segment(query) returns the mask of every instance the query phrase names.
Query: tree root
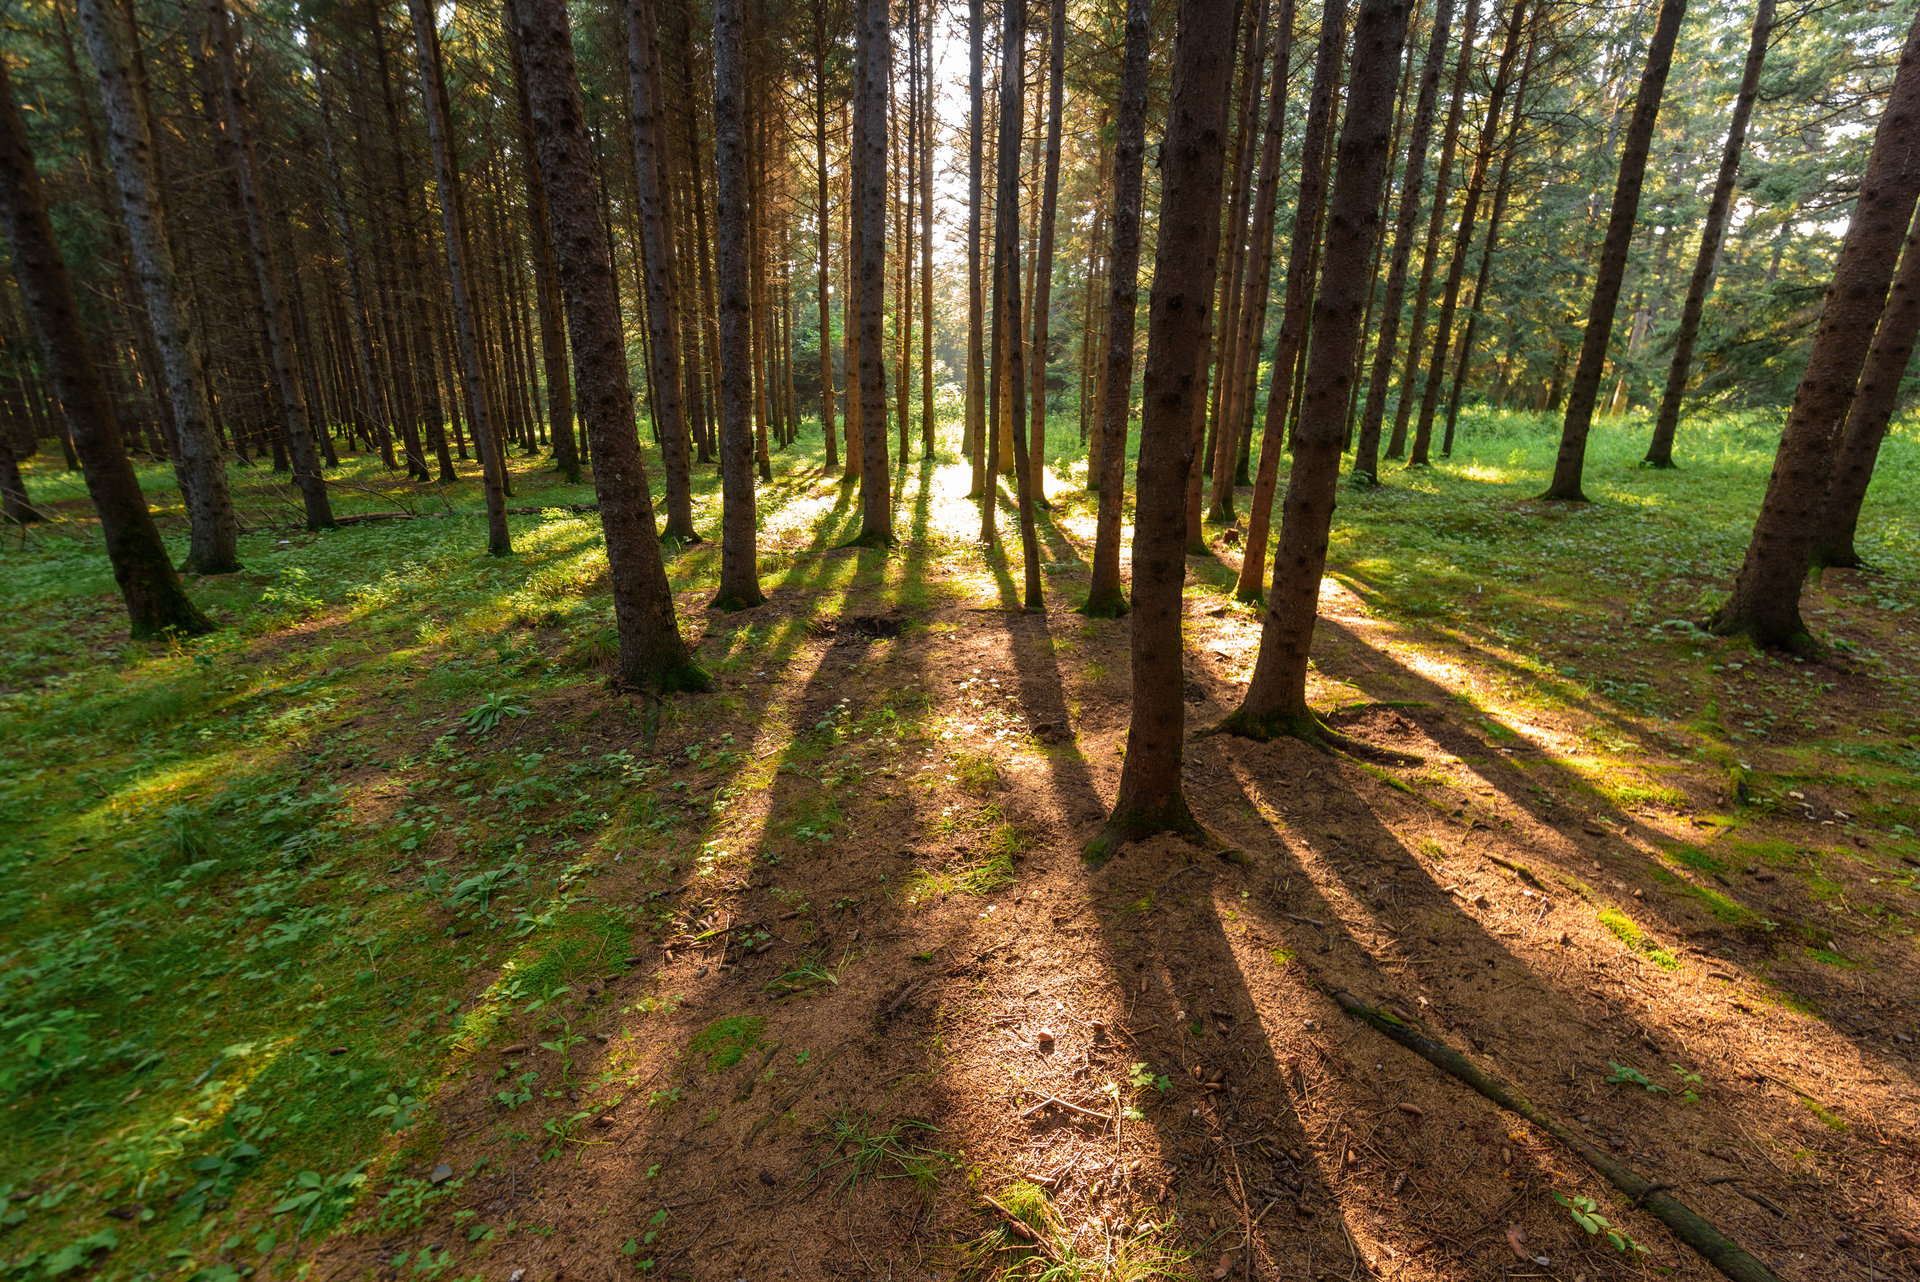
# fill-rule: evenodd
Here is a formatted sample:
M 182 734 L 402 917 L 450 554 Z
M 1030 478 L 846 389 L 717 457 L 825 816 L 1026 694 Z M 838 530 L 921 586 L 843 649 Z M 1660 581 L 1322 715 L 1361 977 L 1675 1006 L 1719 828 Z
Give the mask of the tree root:
M 1424 758 L 1371 744 L 1337 732 L 1310 709 L 1296 713 L 1257 717 L 1241 709 L 1231 714 L 1217 725 L 1197 732 L 1195 738 L 1221 734 L 1229 734 L 1265 742 L 1278 738 L 1295 738 L 1331 755 L 1345 756 L 1358 761 L 1408 766 L 1423 764 Z
M 1431 1040 L 1408 1023 L 1362 1002 L 1344 991 L 1332 990 L 1328 994 L 1350 1015 L 1435 1065 L 1495 1104 L 1546 1131 L 1604 1178 L 1665 1224 L 1684 1243 L 1736 1282 L 1778 1282 L 1768 1267 L 1702 1217 L 1663 1191 L 1670 1186 L 1646 1179 L 1616 1161 L 1449 1046 Z
M 1206 850 L 1218 852 L 1226 849 L 1225 843 L 1201 825 L 1181 797 L 1175 804 L 1151 810 L 1114 811 L 1098 834 L 1083 846 L 1083 856 L 1092 868 L 1101 867 L 1128 843 L 1165 833 L 1180 837 Z

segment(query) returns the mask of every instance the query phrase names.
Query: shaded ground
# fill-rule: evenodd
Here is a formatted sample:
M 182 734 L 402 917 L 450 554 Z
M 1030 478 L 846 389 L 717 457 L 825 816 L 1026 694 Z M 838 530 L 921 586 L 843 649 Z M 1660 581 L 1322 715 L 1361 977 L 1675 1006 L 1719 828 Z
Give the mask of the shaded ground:
M 1778 660 L 1692 629 L 1743 541 L 1767 458 L 1747 424 L 1704 427 L 1690 474 L 1629 473 L 1630 428 L 1606 435 L 1591 510 L 1534 505 L 1539 425 L 1483 421 L 1451 465 L 1344 498 L 1316 650 L 1316 700 L 1350 733 L 1423 759 L 1384 771 L 1286 743 L 1192 739 L 1188 796 L 1230 856 L 1152 841 L 1091 870 L 1078 857 L 1116 787 L 1128 707 L 1127 623 L 1079 617 L 1092 508 L 1057 484 L 1044 616 L 1015 612 L 1017 568 L 978 550 L 959 468 L 911 469 L 900 485 L 902 546 L 891 554 L 838 548 L 858 526 L 847 491 L 798 457 L 762 497 L 765 607 L 707 613 L 716 549 L 683 549 L 672 566 L 682 617 L 719 689 L 658 704 L 603 688 L 611 650 L 596 524 L 558 511 L 515 520 L 516 558 L 489 561 L 468 516 L 248 536 L 245 576 L 195 587 L 231 626 L 191 647 L 127 648 L 92 550 L 55 532 L 7 555 L 0 989 L 0 1174 L 20 1219 L 0 1240 L 15 1275 L 228 1276 L 858 1278 L 978 1276 L 1359 1278 L 1715 1276 L 1559 1146 L 1341 1013 L 1329 989 L 1383 1004 L 1502 1075 L 1795 1279 L 1913 1276 L 1919 1256 L 1914 915 L 1920 796 L 1914 487 L 1875 492 L 1876 574 L 1830 574 L 1808 594 L 1829 661 Z M 1259 620 L 1230 599 L 1234 552 L 1190 562 L 1187 710 L 1196 729 L 1229 712 L 1253 663 Z M 1586 1198 L 1645 1254 L 1587 1235 L 1553 1195 Z M 519 503 L 578 500 L 524 463 Z M 1890 444 L 1888 477 L 1911 473 L 1912 433 Z

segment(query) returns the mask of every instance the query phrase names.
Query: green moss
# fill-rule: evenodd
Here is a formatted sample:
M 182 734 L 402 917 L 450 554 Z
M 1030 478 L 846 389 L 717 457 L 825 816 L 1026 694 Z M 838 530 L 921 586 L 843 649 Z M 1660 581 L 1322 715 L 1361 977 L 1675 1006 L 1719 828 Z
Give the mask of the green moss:
M 1810 959 L 1825 965 L 1847 970 L 1860 969 L 1861 963 L 1826 948 L 1806 947 L 1805 952 Z
M 738 1064 L 748 1052 L 761 1043 L 766 1021 L 758 1017 L 727 1016 L 715 1020 L 693 1038 L 688 1047 L 689 1056 L 704 1056 L 709 1071 L 718 1072 Z
M 1296 954 L 1294 950 L 1282 947 L 1277 947 L 1269 950 L 1269 955 L 1276 967 L 1283 967 L 1294 960 Z
M 1667 847 L 1662 852 L 1663 857 L 1673 863 L 1707 873 L 1721 873 L 1725 871 L 1725 864 L 1697 847 L 1683 844 Z
M 1702 902 L 1716 919 L 1730 924 L 1743 926 L 1750 925 L 1757 921 L 1755 914 L 1719 891 L 1708 887 L 1695 885 L 1689 887 L 1689 893 Z
M 1624 944 L 1644 955 L 1655 964 L 1665 970 L 1678 970 L 1679 962 L 1673 955 L 1645 937 L 1635 922 L 1618 910 L 1609 907 L 1598 910 L 1599 920 Z
M 1843 1133 L 1849 1130 L 1848 1124 L 1834 1111 L 1823 1106 L 1817 1101 L 1803 1097 L 1803 1102 L 1810 1112 L 1832 1131 Z

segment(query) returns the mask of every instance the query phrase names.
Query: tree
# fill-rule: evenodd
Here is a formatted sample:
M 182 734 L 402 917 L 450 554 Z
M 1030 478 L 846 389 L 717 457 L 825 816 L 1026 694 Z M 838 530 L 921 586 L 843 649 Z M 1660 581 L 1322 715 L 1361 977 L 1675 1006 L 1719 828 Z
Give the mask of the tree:
M 1351 68 L 1350 106 L 1341 132 L 1321 281 L 1316 293 L 1308 365 L 1269 597 L 1255 669 L 1240 707 L 1223 723 L 1223 729 L 1257 738 L 1288 734 L 1320 745 L 1336 739 L 1306 703 L 1306 681 L 1345 434 L 1346 411 L 1374 253 L 1382 230 L 1381 198 L 1389 156 L 1393 93 L 1409 17 L 1409 0 L 1362 0 L 1356 20 Z
M 717 187 L 716 215 L 720 334 L 720 460 L 723 496 L 721 577 L 715 604 L 724 610 L 748 609 L 765 601 L 757 573 L 757 520 L 750 417 L 753 386 L 748 251 L 748 186 L 746 144 L 743 0 L 717 0 L 714 21 L 714 111 Z
M 439 198 L 454 335 L 476 449 L 482 468 L 489 527 L 488 552 L 493 555 L 509 555 L 512 549 L 505 513 L 505 469 L 481 361 L 472 276 L 469 272 L 468 226 L 441 60 L 434 7 L 430 0 L 408 0 L 415 33 L 417 59 Z M 522 32 L 522 59 L 532 59 Z M 582 387 L 580 412 L 584 420 L 586 392 Z
M 1195 461 L 1194 416 L 1205 395 L 1200 365 L 1206 349 L 1206 316 L 1214 293 L 1220 231 L 1228 88 L 1232 78 L 1232 43 L 1240 5 L 1207 0 L 1182 0 L 1179 10 L 1167 128 L 1161 151 L 1162 197 L 1160 230 L 1150 300 L 1135 530 L 1133 543 L 1132 708 L 1121 780 L 1112 812 L 1088 853 L 1106 855 L 1124 841 L 1167 831 L 1197 836 L 1202 832 L 1184 797 L 1181 779 L 1184 731 L 1182 618 L 1188 473 Z
M 80 23 L 106 113 L 108 143 L 129 243 L 174 414 L 178 476 L 189 514 L 190 546 L 184 569 L 192 573 L 215 574 L 238 571 L 237 524 L 229 491 L 221 446 L 212 426 L 202 351 L 187 318 L 166 225 L 164 199 L 155 179 L 147 106 L 137 98 L 138 85 L 128 71 L 104 0 L 79 0 Z
M 968 17 L 969 28 L 970 90 L 967 250 L 968 310 L 965 446 L 970 462 L 969 498 L 983 496 L 991 482 L 985 476 L 985 403 L 984 307 L 981 264 L 981 226 L 983 150 L 985 110 L 983 85 L 984 31 L 982 0 L 969 0 Z
M 1377 484 L 1380 436 L 1397 345 L 1414 232 L 1416 228 L 1439 82 L 1443 68 L 1453 0 L 1438 0 L 1409 137 L 1392 253 L 1380 303 L 1381 320 L 1372 370 L 1357 440 L 1352 475 L 1357 482 Z
M 1119 576 L 1120 529 L 1124 503 L 1125 461 L 1137 309 L 1141 211 L 1151 11 L 1150 0 L 1129 0 L 1125 20 L 1125 39 L 1113 164 L 1112 236 L 1108 262 L 1108 312 L 1102 416 L 1093 426 L 1098 442 L 1099 497 L 1089 593 L 1083 612 L 1096 617 L 1117 617 L 1129 609 Z
M 832 355 L 832 323 L 830 303 L 830 271 L 829 202 L 827 144 L 827 102 L 825 0 L 813 0 L 813 60 L 815 80 L 816 207 L 817 289 L 821 391 L 821 419 L 826 469 L 837 467 L 836 432 L 834 417 L 835 382 Z
M 1033 503 L 1045 505 L 1046 375 L 1050 345 L 1051 282 L 1054 259 L 1056 209 L 1058 197 L 1065 68 L 1065 0 L 1052 0 L 1049 42 L 1048 109 L 1044 175 L 1041 195 L 1031 328 L 1034 357 L 1030 378 L 1031 443 L 1028 448 L 1030 487 Z
M 1876 328 L 1881 323 L 1900 248 L 1920 198 L 1920 163 L 1916 163 L 1914 140 L 1920 133 L 1920 17 L 1916 17 L 1907 37 L 1823 305 L 1808 362 L 1785 423 L 1769 483 L 1730 597 L 1711 617 L 1707 628 L 1719 635 L 1745 634 L 1763 646 L 1805 651 L 1815 644 L 1799 613 L 1799 600 L 1827 503 L 1836 440 L 1848 416 Z M 1892 324 L 1905 329 L 1910 300 L 1902 298 Z M 1890 350 L 1901 335 L 1889 329 Z
M 859 542 L 871 547 L 893 543 L 890 482 L 887 452 L 887 423 L 882 319 L 885 283 L 887 111 L 886 88 L 892 78 L 888 0 L 857 0 L 860 28 L 856 51 L 861 77 L 856 109 L 865 124 L 859 143 L 864 148 L 855 216 L 861 220 L 862 234 L 858 257 L 860 348 L 859 367 L 864 453 L 861 487 L 862 522 Z
M 1262 594 L 1273 496 L 1292 403 L 1295 370 L 1306 340 L 1315 285 L 1312 263 L 1320 242 L 1320 222 L 1326 194 L 1328 157 L 1333 142 L 1335 90 L 1345 38 L 1346 0 L 1325 0 L 1302 153 L 1300 186 L 1290 247 L 1280 332 L 1276 340 L 1252 500 L 1236 593 L 1240 600 L 1258 601 Z
M 660 547 L 645 466 L 638 443 L 632 393 L 619 326 L 612 264 L 601 218 L 589 142 L 565 0 L 509 0 L 523 60 L 540 166 L 547 192 L 556 261 L 578 380 L 578 409 L 594 455 L 595 481 L 620 648 L 620 679 L 641 689 L 704 690 L 711 684 L 680 635 Z
M 5 58 L 0 58 L 0 211 L 11 248 L 14 271 L 54 392 L 58 396 L 92 502 L 99 516 L 108 556 L 136 639 L 208 633 L 214 628 L 188 598 L 154 523 L 125 448 L 107 386 L 81 322 L 78 302 L 49 217 L 43 188 Z
M 1626 137 L 1578 364 L 1569 392 L 1561 443 L 1552 480 L 1543 500 L 1587 502 L 1582 486 L 1585 446 L 1596 404 L 1636 220 L 1654 130 L 1687 0 L 1662 0 Z
M 653 419 L 662 443 L 666 476 L 667 523 L 662 536 L 684 542 L 700 541 L 692 516 L 690 478 L 690 442 L 684 409 L 679 338 L 675 234 L 662 171 L 662 148 L 657 136 L 664 88 L 660 74 L 652 0 L 628 0 L 626 7 L 628 74 L 637 202 L 646 267 L 644 283 L 653 395 Z
M 1750 42 L 1710 202 L 1701 233 L 1701 240 L 1674 341 L 1673 356 L 1645 464 L 1663 468 L 1673 466 L 1672 450 L 1691 368 L 1705 301 L 1710 290 L 1726 232 L 1747 129 L 1758 93 L 1760 78 L 1774 25 L 1774 0 L 1757 0 Z
M 1024 606 L 1029 610 L 1044 609 L 1033 503 L 1033 476 L 1029 464 L 1027 430 L 1027 391 L 1024 380 L 1020 264 L 1020 132 L 1024 93 L 1025 15 L 1023 4 L 1003 5 L 1003 28 L 995 236 L 993 293 L 993 334 L 996 350 L 1005 352 L 1005 373 L 997 363 L 989 382 L 989 398 L 998 406 L 1003 390 L 1008 398 L 1018 526 L 1021 538 L 1025 581 Z M 985 504 L 989 513 L 997 502 L 997 487 L 990 478 Z M 989 515 L 986 532 L 991 535 L 992 523 Z
M 335 525 L 295 360 L 291 318 L 282 289 L 276 255 L 261 200 L 249 129 L 240 95 L 226 0 L 207 0 L 207 20 L 218 91 L 225 119 L 228 157 L 240 195 L 274 380 L 280 401 L 282 430 L 297 484 L 302 494 L 307 528 L 314 531 Z

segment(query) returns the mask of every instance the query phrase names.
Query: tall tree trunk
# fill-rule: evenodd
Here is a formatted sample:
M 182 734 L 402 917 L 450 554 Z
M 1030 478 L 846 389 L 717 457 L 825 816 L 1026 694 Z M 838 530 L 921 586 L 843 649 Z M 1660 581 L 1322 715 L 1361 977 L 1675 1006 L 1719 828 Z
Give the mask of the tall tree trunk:
M 690 445 L 682 398 L 682 375 L 677 318 L 676 244 L 670 209 L 665 195 L 658 133 L 663 89 L 656 43 L 656 24 L 652 0 L 626 0 L 628 71 L 637 200 L 646 265 L 645 290 L 654 401 L 653 416 L 661 437 L 666 483 L 667 522 L 662 537 L 688 542 L 700 541 L 692 516 Z
M 1413 238 L 1417 220 L 1440 78 L 1444 65 L 1453 0 L 1438 0 L 1409 138 L 1393 248 L 1380 305 L 1381 320 L 1371 376 L 1356 444 L 1352 475 L 1365 483 L 1377 482 L 1380 438 L 1398 339 Z
M 620 646 L 620 678 L 629 685 L 645 689 L 704 690 L 711 684 L 681 637 L 659 543 L 643 456 L 639 444 L 610 255 L 596 201 L 592 159 L 565 0 L 509 0 L 522 54 L 540 166 L 547 191 L 557 268 L 566 305 L 578 385 L 580 417 L 593 446 L 595 481 Z
M 1025 580 L 1024 609 L 1044 610 L 1028 451 L 1022 326 L 1020 252 L 1020 134 L 1023 110 L 1026 23 L 1024 4 L 1004 4 L 1003 9 L 997 192 L 994 227 L 993 336 L 998 349 L 1005 351 L 1006 371 L 996 366 L 990 377 L 990 393 L 997 404 L 1003 386 L 1010 406 L 1009 429 Z M 991 512 L 997 487 L 990 485 L 986 503 Z
M 1218 307 L 1222 321 L 1216 328 L 1210 415 L 1206 426 L 1205 453 L 1190 479 L 1190 488 L 1198 490 L 1212 469 L 1231 396 L 1229 385 L 1239 327 L 1241 289 L 1248 255 L 1254 251 L 1247 229 L 1248 210 L 1254 198 L 1255 134 L 1261 132 L 1260 93 L 1268 32 L 1269 0 L 1257 0 L 1248 10 L 1243 69 L 1239 77 L 1239 105 L 1234 111 L 1233 161 L 1227 199 L 1226 235 Z M 1189 513 L 1190 536 L 1200 540 L 1196 551 L 1204 549 L 1202 514 L 1195 506 Z
M 1183 795 L 1184 685 L 1181 605 L 1185 571 L 1187 477 L 1197 453 L 1193 428 L 1204 391 L 1205 324 L 1215 287 L 1220 231 L 1228 90 L 1232 77 L 1232 37 L 1237 25 L 1239 1 L 1181 0 L 1165 137 L 1161 150 L 1162 206 L 1150 303 L 1135 532 L 1133 541 L 1132 708 L 1124 764 L 1113 811 L 1089 854 L 1109 853 L 1121 842 L 1159 832 L 1201 833 Z
M 175 634 L 200 635 L 214 628 L 188 598 L 153 521 L 122 439 L 113 406 L 81 322 L 77 300 L 49 218 L 42 184 L 5 60 L 0 58 L 0 212 L 11 247 L 15 275 L 50 378 L 84 468 L 83 476 L 99 518 L 109 560 L 129 615 L 131 633 L 137 640 Z
M 1829 286 L 1804 373 L 1785 424 L 1769 483 L 1731 597 L 1713 615 L 1707 627 L 1719 635 L 1746 634 L 1759 644 L 1805 651 L 1815 644 L 1799 613 L 1799 600 L 1827 504 L 1836 440 L 1848 418 L 1877 324 L 1882 323 L 1901 240 L 1910 226 L 1920 192 L 1920 164 L 1915 164 L 1913 139 L 1920 133 L 1920 17 L 1909 31 Z M 1912 301 L 1902 297 L 1897 314 L 1890 318 L 1888 356 L 1912 320 L 1903 314 Z M 1869 387 L 1868 394 L 1876 403 L 1888 393 Z M 1887 365 L 1875 369 L 1876 378 L 1888 377 Z
M 408 0 L 415 32 L 419 74 L 434 162 L 456 342 L 476 448 L 482 468 L 489 529 L 488 552 L 493 555 L 508 555 L 512 549 L 505 513 L 505 468 L 483 378 L 469 260 L 468 233 L 432 0 Z M 522 57 L 533 58 L 523 39 Z M 611 318 L 617 329 L 617 310 Z
M 79 19 L 107 116 L 107 140 L 128 237 L 174 417 L 178 476 L 189 514 L 190 546 L 184 569 L 196 573 L 230 573 L 240 569 L 236 547 L 238 527 L 229 491 L 221 447 L 212 427 L 203 353 L 189 324 L 167 232 L 163 196 L 157 181 L 147 104 L 138 97 L 142 82 L 128 73 L 106 0 L 79 0 Z
M 1451 457 L 1458 418 L 1472 360 L 1477 331 L 1491 281 L 1491 270 L 1509 202 L 1522 133 L 1528 91 L 1539 48 L 1545 6 L 1536 6 L 1525 61 L 1515 89 L 1513 106 L 1475 286 L 1450 391 L 1442 450 L 1443 457 Z
M 1626 137 L 1579 360 L 1569 392 L 1562 437 L 1551 484 L 1541 498 L 1553 501 L 1587 502 L 1582 486 L 1586 442 L 1596 403 L 1637 216 L 1651 142 L 1687 0 L 1662 0 Z M 1862 336 L 1862 358 L 1867 339 Z M 1892 262 L 1885 264 L 1890 276 Z
M 1346 0 L 1325 0 L 1302 148 L 1301 177 L 1290 247 L 1281 325 L 1274 350 L 1257 467 L 1236 594 L 1240 600 L 1257 602 L 1263 596 L 1266 552 L 1280 456 L 1286 444 L 1286 427 L 1291 411 L 1296 370 L 1304 351 L 1315 285 L 1314 261 L 1318 247 L 1321 215 L 1327 197 L 1329 153 L 1333 144 L 1334 100 L 1345 36 Z
M 1027 451 L 1030 463 L 1029 487 L 1035 504 L 1045 506 L 1047 397 L 1045 384 L 1050 346 L 1051 277 L 1053 272 L 1056 211 L 1058 196 L 1064 87 L 1065 0 L 1052 0 L 1049 43 L 1048 110 L 1044 175 L 1042 188 L 1032 307 L 1033 368 L 1030 372 L 1031 441 Z
M 984 497 L 991 483 L 984 471 L 986 451 L 985 428 L 986 423 L 983 279 L 981 265 L 981 215 L 985 104 L 983 84 L 984 32 L 982 0 L 968 0 L 970 71 L 969 165 L 967 244 L 968 306 L 965 447 L 970 463 L 969 497 Z
M 1856 568 L 1864 564 L 1855 544 L 1859 515 L 1874 472 L 1878 452 L 1888 430 L 1920 328 L 1920 218 L 1909 233 L 1901 261 L 1850 406 L 1833 463 L 1826 502 L 1820 513 L 1812 554 L 1814 565 Z
M 1524 0 L 1510 0 L 1507 30 L 1464 195 L 1442 299 L 1408 467 L 1428 466 L 1432 428 L 1448 364 L 1454 318 L 1475 228 L 1479 205 L 1484 192 L 1505 100 L 1511 86 L 1514 64 L 1521 46 L 1526 6 Z
M 891 496 L 887 450 L 887 418 L 882 319 L 885 285 L 886 185 L 887 130 L 886 89 L 892 75 L 888 0 L 857 0 L 861 25 L 856 56 L 863 77 L 856 109 L 864 113 L 861 183 L 856 213 L 862 224 L 859 252 L 860 374 L 864 452 L 861 492 L 862 519 L 860 541 L 869 546 L 893 543 Z
M 1757 0 L 1749 47 L 1701 237 L 1701 241 L 1675 337 L 1672 360 L 1645 463 L 1660 468 L 1674 467 L 1672 452 L 1705 302 L 1710 290 L 1725 235 L 1746 134 L 1774 24 L 1775 0 Z
M 1112 247 L 1109 255 L 1105 366 L 1101 412 L 1092 429 L 1100 434 L 1099 497 L 1089 595 L 1082 610 L 1095 617 L 1116 617 L 1127 612 L 1129 603 L 1120 583 L 1119 558 L 1125 482 L 1126 447 L 1137 308 L 1151 11 L 1150 0 L 1128 0 L 1125 21 L 1125 40 L 1113 158 Z
M 1236 315 L 1237 330 L 1229 349 L 1228 367 L 1221 375 L 1224 382 L 1221 427 L 1214 451 L 1210 519 L 1222 524 L 1236 521 L 1233 486 L 1242 437 L 1250 431 L 1252 395 L 1257 378 L 1257 354 L 1264 332 L 1270 288 L 1273 251 L 1273 224 L 1279 181 L 1278 167 L 1285 128 L 1286 92 L 1290 69 L 1294 0 L 1281 0 L 1275 25 L 1270 97 L 1261 148 L 1243 293 Z
M 207 7 L 209 40 L 212 46 L 215 77 L 226 121 L 228 156 L 238 187 L 249 240 L 273 372 L 280 400 L 280 418 L 297 485 L 301 489 L 308 530 L 331 528 L 335 523 L 309 422 L 292 346 L 291 320 L 282 291 L 266 216 L 260 196 L 247 122 L 242 105 L 225 0 L 209 0 Z
M 933 328 L 932 255 L 933 207 L 933 124 L 935 117 L 934 49 L 932 27 L 936 11 L 932 0 L 928 0 L 927 15 L 928 37 L 923 58 L 924 76 L 920 122 L 921 265 L 920 278 L 921 300 L 921 320 L 922 448 L 923 460 L 933 460 L 936 443 L 932 358 Z
M 749 291 L 749 209 L 747 164 L 743 0 L 716 0 L 714 31 L 715 88 L 714 100 L 717 188 L 716 207 L 720 337 L 720 456 L 723 498 L 721 581 L 715 604 L 724 611 L 750 608 L 765 601 L 757 574 L 757 523 L 752 434 L 753 361 Z
M 821 423 L 827 470 L 838 466 L 834 405 L 835 381 L 832 353 L 832 321 L 830 303 L 830 250 L 826 102 L 827 98 L 825 0 L 813 0 L 813 19 L 816 210 L 818 340 L 821 384 Z
M 1410 0 L 1362 0 L 1356 21 L 1349 107 L 1340 137 L 1321 283 L 1316 295 L 1308 367 L 1269 599 L 1255 670 L 1241 706 L 1226 722 L 1227 729 L 1259 738 L 1286 733 L 1321 743 L 1331 736 L 1305 701 L 1309 656 L 1338 483 L 1347 405 L 1369 279 L 1367 269 L 1382 231 L 1381 198 L 1389 162 L 1393 90 L 1408 26 Z
M 531 105 L 525 87 L 524 62 L 510 15 L 506 19 L 511 72 L 515 83 L 519 150 L 523 156 L 534 281 L 534 292 L 539 328 L 549 434 L 556 469 L 568 483 L 577 483 L 582 475 L 574 429 L 574 409 L 564 321 L 558 290 L 548 202 L 543 178 L 540 173 L 532 130 Z
M 1456 63 L 1450 102 L 1422 254 L 1422 265 L 1413 305 L 1393 429 L 1388 443 L 1387 458 L 1397 460 L 1406 454 L 1407 430 L 1414 402 L 1413 390 L 1426 335 L 1426 318 L 1436 268 L 1439 245 L 1450 196 L 1453 166 L 1464 112 L 1465 94 L 1474 63 L 1480 0 L 1467 0 L 1459 58 Z

